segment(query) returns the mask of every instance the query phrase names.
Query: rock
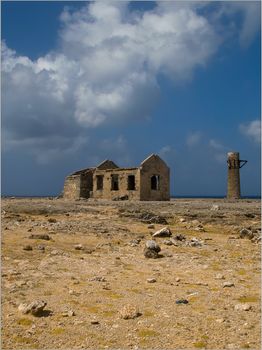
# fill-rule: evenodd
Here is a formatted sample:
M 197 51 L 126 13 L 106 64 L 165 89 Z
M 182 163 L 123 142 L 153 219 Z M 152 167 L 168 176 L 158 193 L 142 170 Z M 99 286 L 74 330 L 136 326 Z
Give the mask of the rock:
M 153 213 L 148 212 L 144 212 L 139 215 L 139 219 L 143 222 L 150 224 L 161 224 L 165 225 L 168 224 L 165 218 L 161 216 L 153 214 Z
M 104 277 L 98 276 L 96 276 L 94 277 L 88 280 L 92 281 L 105 282 L 106 282 L 106 278 Z
M 172 238 L 178 241 L 185 241 L 186 239 L 186 237 L 182 234 L 177 234 Z
M 150 224 L 149 226 L 148 224 L 148 229 L 154 229 L 155 227 L 155 225 L 154 224 Z
M 83 248 L 82 244 L 76 244 L 78 245 L 74 245 L 74 249 L 77 250 L 83 250 Z
M 172 234 L 169 228 L 167 227 L 165 227 L 155 232 L 152 236 L 153 237 L 168 237 L 172 236 Z
M 223 284 L 223 288 L 228 287 L 234 287 L 235 286 L 233 282 L 224 282 Z
M 68 311 L 64 311 L 62 314 L 63 317 L 71 317 L 75 316 L 75 312 L 72 310 L 66 310 Z
M 250 305 L 246 303 L 242 304 L 238 304 L 234 306 L 234 309 L 237 311 L 248 311 L 252 309 L 251 305 Z
M 239 236 L 241 238 L 245 238 L 252 239 L 254 237 L 254 233 L 250 230 L 246 228 L 244 228 L 240 231 Z
M 177 282 L 180 282 L 181 279 L 178 277 L 174 280 Z
M 129 243 L 129 244 L 131 247 L 135 247 L 138 246 L 141 241 L 141 239 L 133 239 L 135 240 L 131 240 Z
M 203 242 L 200 240 L 194 237 L 189 241 L 191 242 L 188 242 L 188 245 L 192 247 L 199 247 L 203 245 Z
M 187 304 L 190 302 L 188 300 L 184 299 L 178 299 L 180 300 L 176 300 L 176 304 Z
M 186 219 L 185 218 L 181 218 L 178 220 L 182 223 L 186 222 Z
M 40 315 L 44 308 L 47 304 L 45 301 L 40 300 L 36 300 L 29 304 L 27 304 L 23 303 L 18 306 L 18 310 L 22 312 L 23 314 L 27 314 L 30 313 L 35 316 Z
M 57 221 L 57 220 L 53 218 L 49 218 L 48 221 L 50 223 L 56 223 Z
M 219 273 L 220 274 L 216 274 L 215 279 L 220 279 L 218 280 L 222 279 L 225 279 L 224 275 L 223 275 Z
M 158 253 L 159 251 L 160 253 L 161 249 L 159 245 L 153 240 L 148 240 L 147 242 L 146 240 L 145 246 L 147 249 L 152 250 Z
M 91 320 L 91 322 L 89 322 L 93 325 L 97 325 L 100 324 L 99 321 L 95 320 Z
M 155 283 L 157 280 L 154 278 L 148 278 L 147 281 L 149 283 Z
M 127 304 L 119 311 L 120 315 L 121 318 L 126 319 L 133 319 L 140 316 L 141 314 L 136 306 L 135 306 L 128 304 Z
M 211 205 L 213 206 L 209 209 L 213 211 L 218 211 L 219 210 L 219 206 L 217 205 Z
M 163 241 L 163 244 L 168 245 L 173 245 L 173 242 L 171 240 L 167 240 L 167 239 Z
M 159 255 L 157 251 L 146 248 L 145 248 L 144 252 L 144 256 L 147 258 L 150 258 L 155 259 L 159 258 Z
M 23 250 L 30 251 L 34 250 L 33 249 L 31 245 L 27 245 L 23 247 Z
M 29 237 L 29 239 L 39 239 L 46 240 L 50 240 L 50 236 L 46 234 L 31 234 Z
M 45 251 L 45 246 L 43 245 L 39 245 L 38 244 L 37 249 L 41 251 Z

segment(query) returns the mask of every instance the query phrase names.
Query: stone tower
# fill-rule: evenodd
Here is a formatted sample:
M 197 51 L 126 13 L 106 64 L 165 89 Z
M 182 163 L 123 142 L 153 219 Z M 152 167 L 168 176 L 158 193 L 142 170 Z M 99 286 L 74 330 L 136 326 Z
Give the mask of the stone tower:
M 241 195 L 240 188 L 240 174 L 239 169 L 247 163 L 247 161 L 243 160 L 239 160 L 239 153 L 237 152 L 230 152 L 227 154 L 228 174 L 228 179 L 227 198 L 230 199 L 240 199 Z

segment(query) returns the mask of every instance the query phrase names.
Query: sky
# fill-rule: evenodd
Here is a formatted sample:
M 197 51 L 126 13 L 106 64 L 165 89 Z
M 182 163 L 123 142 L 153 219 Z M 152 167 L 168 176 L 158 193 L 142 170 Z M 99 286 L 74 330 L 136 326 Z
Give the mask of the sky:
M 138 166 L 149 154 L 156 153 L 169 165 L 171 172 L 171 195 L 176 196 L 225 196 L 227 189 L 227 152 L 240 151 L 240 158 L 249 161 L 241 170 L 241 191 L 243 196 L 260 195 L 261 92 L 260 1 L 196 2 L 163 1 L 157 2 L 115 1 L 111 2 L 31 1 L 1 1 L 1 29 L 2 87 L 1 92 L 2 148 L 2 195 L 21 196 L 50 196 L 60 194 L 66 176 L 74 171 L 91 166 L 95 166 L 105 159 L 112 159 L 119 167 Z

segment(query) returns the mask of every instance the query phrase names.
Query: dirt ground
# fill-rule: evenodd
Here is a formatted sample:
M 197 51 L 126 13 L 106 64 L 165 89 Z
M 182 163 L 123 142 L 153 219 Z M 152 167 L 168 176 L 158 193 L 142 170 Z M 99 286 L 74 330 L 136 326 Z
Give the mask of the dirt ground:
M 199 348 L 214 349 L 260 349 L 260 310 L 260 274 L 261 244 L 238 236 L 243 227 L 260 234 L 260 201 L 252 200 L 230 201 L 214 199 L 176 199 L 169 202 L 116 202 L 88 200 L 80 200 L 72 203 L 61 199 L 47 198 L 22 199 L 10 198 L 2 201 L 2 349 L 195 349 Z M 152 238 L 151 234 L 164 227 L 169 227 L 173 237 L 182 234 L 187 239 L 171 245 L 168 238 L 155 238 L 161 249 L 159 259 L 147 259 L 144 255 L 145 242 Z M 22 303 L 30 303 L 35 300 L 44 300 L 47 304 L 43 313 L 37 317 L 30 314 L 23 314 L 17 307 Z M 139 309 L 140 316 L 132 319 L 121 319 L 121 310 L 126 307 Z M 32 234 L 48 234 L 51 240 L 29 239 Z M 190 246 L 192 237 L 198 238 L 199 246 Z M 176 304 L 179 299 L 186 299 L 188 304 Z M 29 244 L 33 250 L 23 250 Z

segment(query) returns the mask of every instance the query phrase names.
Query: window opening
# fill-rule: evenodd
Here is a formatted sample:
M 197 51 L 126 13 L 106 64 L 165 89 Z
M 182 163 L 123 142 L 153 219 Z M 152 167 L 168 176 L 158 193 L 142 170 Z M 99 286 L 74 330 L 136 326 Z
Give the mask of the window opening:
M 160 186 L 160 176 L 158 175 L 155 175 L 151 176 L 151 189 L 154 190 L 159 190 Z
M 118 175 L 114 174 L 115 175 L 111 175 L 111 190 L 119 190 L 119 182 Z
M 126 189 L 131 190 L 135 190 L 135 176 L 133 175 L 128 175 L 128 188 Z
M 97 175 L 96 178 L 97 190 L 103 190 L 103 175 Z

